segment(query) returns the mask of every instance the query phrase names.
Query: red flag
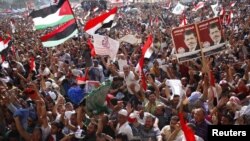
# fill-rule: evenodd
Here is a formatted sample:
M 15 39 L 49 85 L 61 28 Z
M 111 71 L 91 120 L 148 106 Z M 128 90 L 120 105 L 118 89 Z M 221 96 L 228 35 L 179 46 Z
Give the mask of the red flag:
M 87 42 L 89 47 L 91 51 L 91 55 L 92 57 L 96 56 L 95 50 L 94 49 L 94 45 L 92 43 L 91 39 L 89 38 Z
M 141 75 L 141 84 L 144 90 L 148 89 L 147 88 L 146 78 L 143 70 L 144 62 L 144 58 L 142 55 L 139 61 L 139 65 L 140 69 L 139 67 L 140 70 L 139 71 Z
M 36 67 L 35 63 L 35 59 L 36 58 L 32 57 L 31 56 L 29 64 L 30 68 L 30 72 L 35 71 L 35 67 Z
M 151 35 L 150 34 L 147 40 L 142 49 L 142 55 L 144 58 L 148 58 L 152 55 L 153 51 L 150 49 L 152 45 L 153 41 L 153 36 Z
M 212 71 L 210 71 L 210 85 L 215 87 L 215 79 L 214 75 Z
M 184 133 L 186 140 L 187 141 L 196 141 L 194 132 L 186 125 L 186 121 L 184 119 L 183 113 L 179 113 L 179 115 L 181 127 Z
M 83 77 L 80 76 L 76 78 L 77 84 L 81 85 L 79 84 L 85 84 L 86 80 L 86 79 L 87 78 Z
M 228 16 L 227 14 L 225 21 L 226 19 L 226 25 L 228 25 L 232 23 L 233 13 L 232 9 L 229 14 Z
M 222 8 L 220 12 L 220 21 L 222 25 L 224 23 L 224 19 L 225 15 L 226 12 L 224 8 Z
M 88 76 L 89 70 L 87 67 L 85 70 L 85 76 L 84 77 L 86 82 L 88 80 Z
M 152 54 L 153 53 L 151 49 L 150 48 L 152 45 L 153 40 L 153 36 L 151 35 L 150 34 L 147 40 L 142 49 L 142 53 L 141 57 L 137 66 L 137 69 L 139 69 L 139 74 L 140 72 L 142 86 L 144 89 L 145 90 L 147 89 L 147 85 L 145 75 L 143 70 L 144 62 L 144 58 L 149 58 Z

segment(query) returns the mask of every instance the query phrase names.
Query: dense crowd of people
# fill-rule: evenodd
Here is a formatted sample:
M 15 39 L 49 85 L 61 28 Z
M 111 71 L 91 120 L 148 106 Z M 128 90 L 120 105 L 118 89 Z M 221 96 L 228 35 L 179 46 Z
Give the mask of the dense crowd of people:
M 115 25 L 110 29 L 105 29 L 98 31 L 99 34 L 106 35 L 117 40 L 129 33 L 141 39 L 141 43 L 133 45 L 122 41 L 118 52 L 116 61 L 112 61 L 106 56 L 98 56 L 93 57 L 87 43 L 90 36 L 82 30 L 83 23 L 101 13 L 107 7 L 100 7 L 100 11 L 92 11 L 88 17 L 88 6 L 74 10 L 81 32 L 78 37 L 68 41 L 54 48 L 43 48 L 39 38 L 46 30 L 34 31 L 32 19 L 22 15 L 14 17 L 7 15 L 1 15 L 0 25 L 1 37 L 11 36 L 13 43 L 8 55 L 1 64 L 0 79 L 0 140 L 13 141 L 73 141 L 77 140 L 96 141 L 132 141 L 184 141 L 185 137 L 180 124 L 180 118 L 184 118 L 187 122 L 187 126 L 194 132 L 197 141 L 208 141 L 208 125 L 250 125 L 250 94 L 250 57 L 250 30 L 249 1 L 238 1 L 234 7 L 229 7 L 227 2 L 219 2 L 228 12 L 233 9 L 235 15 L 231 24 L 223 26 L 223 34 L 228 46 L 226 50 L 205 58 L 206 65 L 203 64 L 201 58 L 181 63 L 178 62 L 174 54 L 174 48 L 171 36 L 171 29 L 180 25 L 180 17 L 172 14 L 170 10 L 166 10 L 162 3 L 147 4 L 143 3 L 138 3 L 120 7 L 115 19 Z M 108 80 L 113 81 L 108 94 L 103 94 L 106 98 L 107 111 L 87 112 L 84 100 L 79 105 L 79 99 L 73 100 L 70 95 L 72 91 L 79 95 L 87 95 L 84 88 L 85 83 L 78 84 L 77 78 L 85 76 L 85 80 L 98 81 L 102 83 Z M 139 73 L 135 69 L 141 54 L 141 49 L 149 34 L 153 34 L 154 52 L 150 59 L 145 59 L 144 68 L 147 84 L 147 90 L 143 90 Z M 197 12 L 191 12 L 192 6 L 185 11 L 188 23 L 206 20 L 214 16 L 209 3 Z M 176 79 L 181 81 L 182 87 L 185 92 L 184 96 L 176 95 L 165 81 L 170 79 Z M 35 58 L 35 68 L 33 71 L 30 65 L 31 58 Z M 14 20 L 15 32 L 13 32 L 9 22 Z M 211 83 L 211 74 L 215 80 L 215 87 Z

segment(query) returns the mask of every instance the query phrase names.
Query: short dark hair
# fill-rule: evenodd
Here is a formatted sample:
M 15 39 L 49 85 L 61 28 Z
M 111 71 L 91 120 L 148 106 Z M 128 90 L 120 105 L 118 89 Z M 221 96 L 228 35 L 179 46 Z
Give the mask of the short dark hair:
M 193 34 L 196 38 L 196 35 L 194 31 L 190 30 L 186 30 L 184 33 L 184 39 L 186 35 L 190 35 Z
M 219 30 L 219 28 L 216 23 L 213 23 L 209 25 L 209 31 L 210 33 L 210 29 L 218 28 Z
M 187 126 L 193 130 L 194 132 L 196 129 L 196 125 L 192 123 L 187 123 Z
M 177 121 L 178 122 L 179 121 L 179 117 L 175 115 L 171 117 L 171 120 Z

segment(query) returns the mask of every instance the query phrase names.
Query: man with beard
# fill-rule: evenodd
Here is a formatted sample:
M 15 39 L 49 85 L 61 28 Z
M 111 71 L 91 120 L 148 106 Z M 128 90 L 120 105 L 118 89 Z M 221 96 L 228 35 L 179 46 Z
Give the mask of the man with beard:
M 214 23 L 210 25 L 209 28 L 209 35 L 211 39 L 213 42 L 210 46 L 217 45 L 223 42 L 221 32 L 219 28 L 216 24 L 217 23 Z
M 191 52 L 199 49 L 198 42 L 196 35 L 194 32 L 195 31 L 190 30 L 186 30 L 188 31 L 185 31 L 184 36 L 184 42 L 186 46 L 185 48 L 181 47 L 177 49 L 178 53 Z
M 141 125 L 139 128 L 139 132 L 141 140 L 146 141 L 162 141 L 162 137 L 160 131 L 158 127 L 154 127 L 155 118 L 154 116 L 150 114 L 151 115 L 147 115 L 146 118 L 144 125 Z
M 97 128 L 97 124 L 93 122 L 91 122 L 88 124 L 86 136 L 84 139 L 84 141 L 96 141 L 96 134 Z

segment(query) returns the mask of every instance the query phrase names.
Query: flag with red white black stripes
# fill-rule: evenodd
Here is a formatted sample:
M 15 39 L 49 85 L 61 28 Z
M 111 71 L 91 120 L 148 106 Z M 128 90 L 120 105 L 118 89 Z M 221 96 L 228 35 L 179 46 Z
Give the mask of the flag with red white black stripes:
M 8 56 L 8 53 L 12 44 L 11 37 L 9 36 L 5 39 L 4 40 L 1 36 L 0 39 L 0 51 L 1 59 L 0 57 L 1 61 L 0 60 L 1 63 L 5 61 L 7 56 Z

